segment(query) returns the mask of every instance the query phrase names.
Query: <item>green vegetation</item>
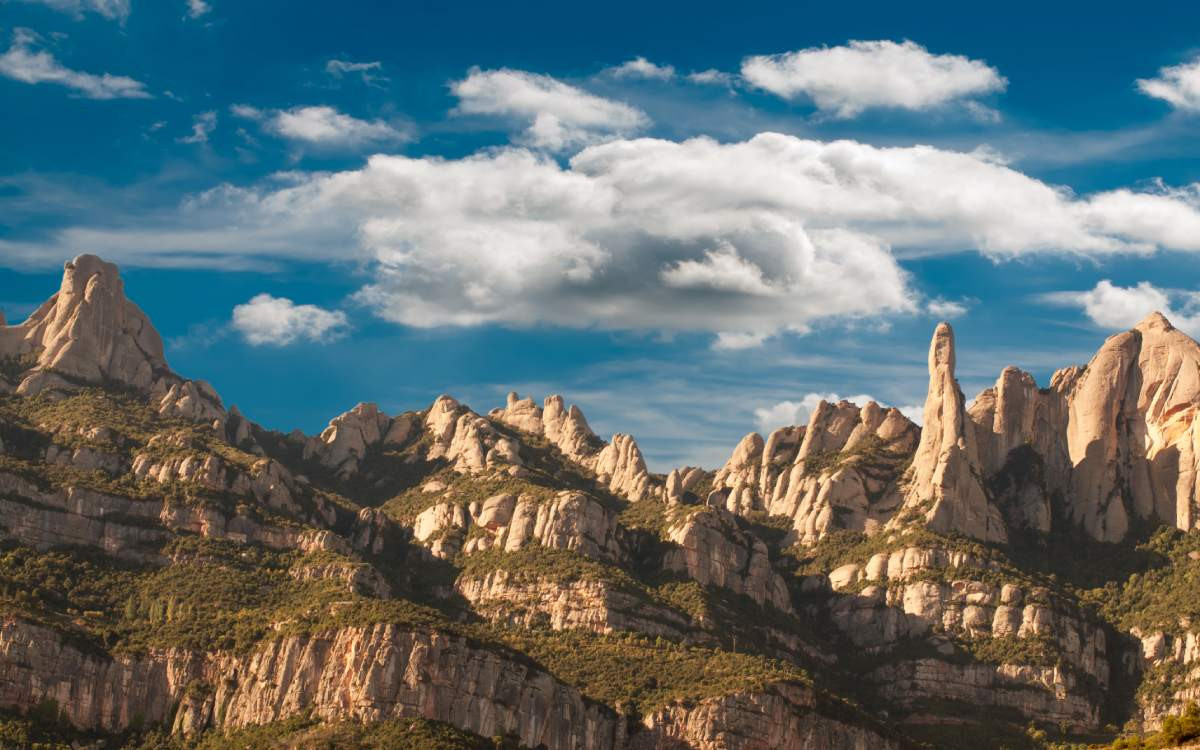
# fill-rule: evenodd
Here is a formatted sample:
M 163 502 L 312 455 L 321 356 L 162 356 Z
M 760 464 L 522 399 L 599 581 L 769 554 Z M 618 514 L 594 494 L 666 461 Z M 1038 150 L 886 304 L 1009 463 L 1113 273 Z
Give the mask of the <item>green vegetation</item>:
M 514 737 L 484 738 L 441 722 L 418 718 L 407 718 L 364 724 L 351 721 L 325 722 L 305 714 L 265 725 L 248 727 L 227 732 L 212 730 L 190 737 L 169 734 L 160 730 L 143 731 L 135 728 L 123 733 L 107 735 L 77 731 L 57 718 L 57 708 L 48 701 L 25 716 L 0 711 L 0 746 L 9 750 L 72 750 L 81 745 L 146 750 L 305 750 L 315 748 L 326 750 L 518 750 L 521 746 Z
M 1146 541 L 1135 548 L 1131 557 L 1142 563 L 1142 569 L 1131 573 L 1121 581 L 1109 580 L 1102 588 L 1085 593 L 1086 598 L 1097 604 L 1101 613 L 1121 630 L 1128 631 L 1136 627 L 1147 633 L 1157 630 L 1177 633 L 1182 629 L 1181 621 L 1200 623 L 1200 543 L 1200 531 L 1186 533 L 1163 526 Z
M 1161 750 L 1180 746 L 1190 741 L 1200 740 L 1200 707 L 1190 702 L 1181 716 L 1169 716 L 1164 719 L 1161 730 L 1154 734 L 1143 736 L 1132 735 L 1119 738 L 1108 746 L 1112 750 Z
M 247 651 L 268 637 L 321 630 L 334 625 L 389 621 L 423 627 L 441 623 L 443 618 L 409 601 L 377 601 L 348 590 L 343 582 L 335 580 L 296 580 L 289 571 L 312 559 L 296 552 L 277 552 L 262 547 L 191 537 L 178 537 L 161 550 L 175 561 L 166 567 L 134 566 L 91 550 L 79 549 L 38 552 L 8 543 L 0 554 L 0 608 L 62 631 L 78 645 L 115 652 L 139 652 L 154 647 L 180 647 L 203 650 Z
M 36 365 L 39 355 L 39 351 L 32 351 L 21 355 L 6 355 L 0 356 L 0 378 L 15 383 L 23 374 Z
M 506 645 L 528 655 L 561 679 L 580 688 L 585 695 L 608 705 L 643 712 L 654 710 L 673 701 L 692 701 L 743 690 L 758 690 L 780 681 L 808 681 L 808 675 L 796 666 L 760 656 L 690 646 L 636 634 L 601 635 L 582 631 L 555 631 L 511 630 L 502 634 Z

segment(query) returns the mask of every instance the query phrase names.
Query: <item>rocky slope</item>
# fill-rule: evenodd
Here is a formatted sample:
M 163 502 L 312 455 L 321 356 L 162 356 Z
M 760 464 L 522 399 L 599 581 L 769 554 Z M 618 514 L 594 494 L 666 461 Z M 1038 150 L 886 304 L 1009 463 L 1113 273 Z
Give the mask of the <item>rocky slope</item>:
M 923 427 L 878 404 L 822 403 L 807 423 L 744 438 L 716 472 L 688 466 L 655 476 L 630 435 L 597 438 L 580 410 L 554 395 L 540 402 L 514 394 L 486 414 L 446 396 L 397 416 L 360 403 L 316 435 L 274 433 L 223 404 L 213 388 L 170 371 L 157 332 L 125 295 L 116 267 L 88 255 L 67 263 L 60 291 L 23 323 L 0 329 L 0 674 L 0 720 L 86 744 L 193 743 L 248 730 L 335 735 L 444 724 L 459 732 L 546 748 L 734 748 L 1017 747 L 1157 728 L 1199 696 L 1200 558 L 1196 478 L 1200 348 L 1158 315 L 1108 340 L 1088 365 L 1060 370 L 1044 388 L 1015 367 L 969 402 L 955 381 L 956 341 L 948 324 L 933 332 Z

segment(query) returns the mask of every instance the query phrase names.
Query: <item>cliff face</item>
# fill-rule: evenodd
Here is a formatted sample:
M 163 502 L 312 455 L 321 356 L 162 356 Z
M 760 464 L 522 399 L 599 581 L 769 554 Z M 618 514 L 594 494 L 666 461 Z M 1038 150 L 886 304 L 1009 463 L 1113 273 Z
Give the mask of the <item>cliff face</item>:
M 169 650 L 135 658 L 112 659 L 88 654 L 61 642 L 55 633 L 12 618 L 0 623 L 0 700 L 7 706 L 28 709 L 50 697 L 75 726 L 121 730 L 137 719 L 165 723 L 187 734 L 215 726 L 224 728 L 266 723 L 310 710 L 326 719 L 348 718 L 365 721 L 417 716 L 443 721 L 485 736 L 515 734 L 524 745 L 557 748 L 615 747 L 620 737 L 617 716 L 540 671 L 493 651 L 473 648 L 460 638 L 402 630 L 390 625 L 344 629 L 310 637 L 289 637 L 270 642 L 265 649 L 243 656 Z
M 631 436 L 600 440 L 576 406 L 509 395 L 503 407 L 480 413 L 448 396 L 394 417 L 363 403 L 334 418 L 319 435 L 272 433 L 223 403 L 210 386 L 172 373 L 150 322 L 125 296 L 114 266 L 83 255 L 66 266 L 60 292 L 23 324 L 0 329 L 0 708 L 40 714 L 50 701 L 79 729 L 134 732 L 140 723 L 192 736 L 308 714 L 324 722 L 418 717 L 546 748 L 900 748 L 913 740 L 989 747 L 995 731 L 1026 737 L 1029 724 L 1070 737 L 1128 721 L 1150 728 L 1197 696 L 1196 515 L 1200 348 L 1158 315 L 1109 340 L 1087 366 L 1061 369 L 1046 388 L 1010 367 L 968 405 L 957 383 L 954 333 L 943 323 L 932 336 L 924 428 L 880 404 L 821 403 L 807 424 L 744 437 L 720 470 L 686 467 L 655 476 Z M 928 739 L 949 726 L 958 744 Z

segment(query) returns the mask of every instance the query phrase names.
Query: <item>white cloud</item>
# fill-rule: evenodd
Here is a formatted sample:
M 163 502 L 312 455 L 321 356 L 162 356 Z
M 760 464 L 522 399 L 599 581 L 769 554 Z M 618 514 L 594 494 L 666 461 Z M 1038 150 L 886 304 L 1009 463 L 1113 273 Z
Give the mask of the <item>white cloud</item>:
M 214 110 L 198 114 L 194 117 L 191 135 L 177 139 L 180 143 L 200 144 L 207 143 L 209 135 L 213 132 L 217 124 L 217 114 Z
M 668 65 L 657 65 L 643 57 L 639 56 L 616 66 L 606 69 L 605 73 L 613 77 L 623 79 L 646 79 L 669 80 L 675 76 L 675 67 Z
M 325 69 L 326 73 L 336 78 L 340 79 L 347 75 L 356 74 L 361 78 L 362 82 L 368 85 L 373 85 L 390 80 L 382 74 L 382 65 L 381 61 L 361 62 L 354 62 L 343 60 L 331 59 L 326 62 Z
M 1148 96 L 1164 100 L 1177 109 L 1194 112 L 1200 110 L 1200 57 L 1189 62 L 1160 69 L 1157 77 L 1148 79 L 1137 79 L 1137 86 L 1141 92 Z
M 737 249 L 728 242 L 722 242 L 717 249 L 705 251 L 703 260 L 685 259 L 662 269 L 660 277 L 666 286 L 679 289 L 703 289 L 743 294 L 770 296 L 781 292 L 773 287 L 764 279 L 762 269 L 739 255 Z
M 852 117 L 867 109 L 876 107 L 921 110 L 1004 90 L 1007 82 L 995 69 L 982 62 L 959 55 L 931 54 L 922 46 L 910 41 L 852 41 L 846 46 L 810 48 L 783 54 L 747 57 L 742 64 L 742 76 L 752 85 L 788 99 L 805 96 L 820 110 L 838 117 Z
M 948 320 L 962 316 L 968 311 L 968 304 L 964 301 L 959 301 L 947 300 L 939 297 L 931 300 L 926 303 L 926 310 L 928 314 L 943 320 Z
M 50 83 L 65 86 L 90 99 L 151 98 L 145 89 L 144 84 L 131 78 L 104 73 L 99 75 L 72 70 L 64 66 L 47 51 L 33 49 L 39 38 L 27 29 L 18 28 L 14 32 L 13 41 L 9 49 L 0 56 L 0 75 L 28 84 Z
M 349 324 L 345 312 L 327 310 L 317 306 L 304 304 L 298 306 L 291 300 L 264 293 L 253 297 L 249 302 L 235 306 L 232 317 L 232 328 L 242 334 L 246 341 L 252 345 L 284 346 L 303 340 L 320 343 L 334 340 L 344 335 Z
M 264 129 L 280 137 L 312 147 L 326 149 L 357 149 L 406 142 L 411 137 L 407 130 L 379 119 L 368 121 L 355 118 L 328 106 L 304 106 L 283 110 L 262 110 L 246 105 L 233 105 L 230 109 L 233 116 L 260 121 Z
M 454 112 L 458 114 L 495 116 L 515 120 L 525 127 L 520 141 L 535 148 L 559 151 L 577 147 L 638 131 L 650 124 L 647 116 L 639 110 L 626 104 L 603 98 L 545 75 L 507 69 L 485 71 L 473 67 L 466 78 L 451 84 L 451 91 L 460 101 Z
M 210 12 L 212 8 L 206 0 L 187 0 L 187 10 L 189 18 L 196 19 Z
M 731 86 L 737 81 L 734 75 L 714 69 L 707 69 L 707 70 L 688 73 L 687 78 L 690 82 L 703 85 L 716 85 Z
M 1185 220 L 1200 221 L 1191 191 L 1113 192 L 1082 197 L 1024 175 L 981 152 L 961 153 L 929 147 L 881 148 L 850 141 L 823 142 L 769 133 L 735 144 L 700 138 L 679 142 L 654 139 L 618 140 L 587 148 L 566 163 L 520 148 L 489 150 L 461 159 L 373 155 L 362 168 L 330 173 L 287 172 L 248 187 L 223 186 L 194 197 L 179 212 L 140 218 L 138 230 L 75 226 L 33 244 L 0 239 L 0 263 L 21 264 L 36 258 L 57 260 L 82 246 L 125 263 L 250 264 L 281 258 L 362 262 L 375 276 L 357 298 L 387 320 L 414 326 L 543 324 L 625 330 L 723 332 L 718 347 L 746 346 L 783 331 L 802 331 L 820 321 L 868 320 L 928 310 L 892 254 L 893 248 L 954 252 L 973 246 L 998 259 L 1035 253 L 1068 252 L 1092 256 L 1167 248 L 1200 251 L 1200 231 L 1189 233 Z M 1168 214 L 1183 222 L 1181 231 L 1160 227 L 1154 217 Z
M 1044 300 L 1052 304 L 1079 307 L 1095 325 L 1108 330 L 1126 330 L 1131 328 L 1152 312 L 1161 312 L 1177 327 L 1194 337 L 1200 336 L 1200 292 L 1158 288 L 1145 280 L 1131 287 L 1119 287 L 1107 279 L 1099 281 L 1093 289 L 1080 292 L 1058 292 L 1045 295 Z
M 32 2 L 48 6 L 58 11 L 71 14 L 77 18 L 81 18 L 85 12 L 95 13 L 111 20 L 116 20 L 123 24 L 127 19 L 130 13 L 130 0 L 25 0 L 25 2 Z
M 782 427 L 806 424 L 821 401 L 836 403 L 844 399 L 860 406 L 876 400 L 871 395 L 861 394 L 841 398 L 835 393 L 813 393 L 804 394 L 800 401 L 782 401 L 768 407 L 754 409 L 755 424 L 762 433 L 767 434 Z

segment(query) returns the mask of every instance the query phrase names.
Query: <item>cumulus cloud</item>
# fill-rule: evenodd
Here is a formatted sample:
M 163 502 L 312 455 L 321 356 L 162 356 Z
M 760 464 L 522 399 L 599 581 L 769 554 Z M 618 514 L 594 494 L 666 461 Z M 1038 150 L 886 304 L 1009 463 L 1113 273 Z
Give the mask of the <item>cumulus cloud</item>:
M 675 76 L 675 68 L 670 65 L 657 65 L 643 57 L 638 56 L 617 66 L 606 69 L 605 73 L 613 77 L 621 79 L 646 79 L 669 80 Z
M 12 44 L 7 51 L 0 56 L 0 75 L 28 84 L 50 83 L 64 86 L 77 92 L 83 97 L 102 100 L 124 98 L 151 98 L 144 84 L 131 78 L 104 73 L 99 75 L 72 70 L 64 66 L 49 52 L 34 48 L 38 41 L 38 36 L 28 29 L 19 28 L 14 31 Z
M 910 41 L 852 41 L 846 46 L 811 48 L 780 54 L 748 57 L 742 62 L 742 77 L 752 85 L 787 99 L 807 96 L 820 111 L 842 118 L 852 117 L 869 108 L 891 108 L 921 110 L 1004 90 L 1007 83 L 997 70 L 983 62 L 958 55 L 929 53 L 923 46 Z
M 347 315 L 341 311 L 329 310 L 313 305 L 304 304 L 298 305 L 291 300 L 261 293 L 246 303 L 238 305 L 233 310 L 231 326 L 251 345 L 285 346 L 302 340 L 319 343 L 331 341 L 344 335 L 348 327 Z
M 230 111 L 234 116 L 259 121 L 265 130 L 277 136 L 306 146 L 323 149 L 358 149 L 405 142 L 411 138 L 408 131 L 382 120 L 363 120 L 345 114 L 330 106 L 302 106 L 284 110 L 262 110 L 246 105 L 234 105 Z
M 1095 325 L 1108 330 L 1126 330 L 1131 328 L 1152 312 L 1161 312 L 1177 327 L 1194 337 L 1200 336 L 1200 293 L 1190 291 L 1161 289 L 1146 281 L 1127 287 L 1118 286 L 1106 279 L 1099 281 L 1093 289 L 1079 292 L 1056 292 L 1045 296 L 1046 302 L 1080 308 Z
M 123 24 L 127 19 L 130 13 L 130 0 L 25 0 L 23 1 L 45 5 L 61 12 L 68 13 L 78 18 L 82 18 L 84 14 L 90 12 L 112 20 L 116 20 Z
M 194 117 L 191 135 L 177 139 L 180 143 L 202 144 L 208 142 L 208 138 L 215 128 L 217 124 L 217 114 L 214 110 L 198 114 Z
M 211 7 L 206 0 L 187 0 L 187 8 L 188 16 L 193 19 L 197 19 L 211 11 Z
M 496 116 L 520 123 L 525 128 L 519 141 L 532 147 L 554 151 L 561 151 L 632 133 L 646 127 L 650 121 L 646 115 L 632 106 L 595 95 L 546 75 L 506 69 L 484 71 L 473 67 L 467 77 L 451 84 L 451 91 L 459 100 L 455 114 Z
M 1168 102 L 1174 108 L 1191 112 L 1200 111 L 1200 56 L 1192 61 L 1160 69 L 1157 77 L 1137 80 L 1137 87 L 1145 95 Z
M 819 321 L 870 320 L 929 310 L 893 256 L 893 248 L 956 252 L 972 246 L 997 259 L 1047 252 L 1089 254 L 1148 252 L 1158 247 L 1200 251 L 1200 232 L 1186 232 L 1186 220 L 1200 221 L 1191 191 L 1108 192 L 1081 197 L 1023 174 L 981 152 L 962 153 L 927 147 L 881 148 L 851 141 L 824 142 L 768 133 L 735 144 L 700 138 L 679 142 L 654 139 L 618 140 L 588 147 L 564 164 L 537 151 L 519 148 L 489 150 L 459 159 L 375 155 L 362 168 L 329 173 L 288 172 L 247 187 L 226 185 L 194 197 L 177 213 L 142 221 L 140 229 L 71 228 L 57 232 L 53 242 L 21 243 L 0 238 L 0 259 L 11 264 L 33 257 L 58 259 L 83 246 L 126 263 L 227 264 L 286 258 L 359 261 L 375 275 L 356 298 L 383 318 L 410 326 L 543 324 L 627 330 L 720 332 L 714 347 L 747 347 L 781 331 L 802 331 Z M 1153 217 L 1176 214 L 1185 229 L 1167 231 Z
M 760 432 L 767 434 L 782 427 L 806 424 L 821 401 L 836 403 L 843 400 L 862 406 L 871 401 L 878 401 L 869 395 L 861 394 L 841 398 L 835 393 L 823 393 L 813 392 L 804 395 L 799 401 L 782 401 L 768 407 L 754 409 L 755 422 Z
M 366 85 L 376 85 L 389 80 L 382 72 L 382 63 L 378 61 L 364 62 L 354 62 L 336 59 L 331 59 L 326 63 L 325 70 L 328 75 L 340 79 L 348 75 L 358 75 Z

